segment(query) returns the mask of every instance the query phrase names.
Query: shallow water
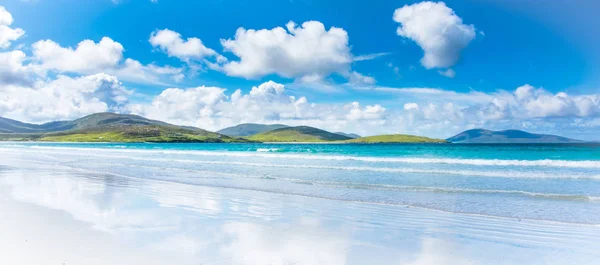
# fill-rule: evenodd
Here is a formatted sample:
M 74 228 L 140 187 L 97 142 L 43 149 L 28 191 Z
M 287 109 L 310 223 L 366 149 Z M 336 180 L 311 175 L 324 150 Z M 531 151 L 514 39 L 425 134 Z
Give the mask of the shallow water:
M 1 143 L 0 148 L 0 192 L 8 206 L 18 209 L 33 206 L 61 212 L 93 231 L 105 234 L 130 248 L 161 257 L 152 260 L 158 262 L 163 258 L 183 264 L 595 264 L 600 258 L 600 149 L 594 145 L 394 145 L 236 144 L 71 144 Z

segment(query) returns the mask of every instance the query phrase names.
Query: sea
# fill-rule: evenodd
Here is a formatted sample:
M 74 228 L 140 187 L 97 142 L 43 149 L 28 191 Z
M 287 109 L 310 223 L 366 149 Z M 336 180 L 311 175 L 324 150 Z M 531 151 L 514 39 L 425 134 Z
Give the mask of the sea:
M 1 264 L 255 264 L 259 265 L 350 264 L 600 264 L 600 144 L 244 144 L 84 143 L 1 142 L 0 147 L 0 236 Z

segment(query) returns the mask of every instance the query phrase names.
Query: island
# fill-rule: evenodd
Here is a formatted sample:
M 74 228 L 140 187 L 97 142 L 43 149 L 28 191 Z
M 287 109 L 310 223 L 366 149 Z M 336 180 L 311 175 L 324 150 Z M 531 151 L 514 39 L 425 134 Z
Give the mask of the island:
M 526 144 L 541 143 L 585 143 L 585 141 L 577 140 L 555 135 L 541 134 L 536 134 L 518 130 L 507 130 L 495 131 L 483 129 L 472 129 L 460 133 L 446 140 L 453 143 L 476 144 L 521 144 L 528 143 Z

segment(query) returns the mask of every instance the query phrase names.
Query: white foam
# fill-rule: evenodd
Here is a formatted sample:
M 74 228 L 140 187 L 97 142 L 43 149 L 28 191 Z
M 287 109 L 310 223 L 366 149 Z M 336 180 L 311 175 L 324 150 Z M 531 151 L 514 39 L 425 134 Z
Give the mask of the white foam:
M 302 165 L 286 164 L 260 163 L 251 162 L 229 161 L 201 160 L 185 159 L 161 158 L 141 157 L 137 157 L 109 154 L 87 153 L 84 155 L 91 156 L 118 159 L 126 159 L 142 161 L 153 161 L 160 162 L 183 163 L 221 165 L 230 165 L 260 167 L 285 168 L 310 169 L 320 169 L 375 172 L 398 173 L 410 173 L 433 174 L 461 176 L 486 177 L 509 178 L 535 178 L 558 179 L 600 179 L 600 175 L 596 175 L 572 172 L 565 174 L 536 171 L 502 170 L 451 170 L 424 168 L 409 168 L 405 167 L 399 168 L 359 166 L 334 166 L 312 165 L 306 164 Z M 45 153 L 64 155 L 73 155 L 73 153 L 55 152 L 46 152 Z
M 279 150 L 278 148 L 259 148 L 255 151 L 260 152 L 275 152 Z
M 130 149 L 124 150 L 104 148 L 85 148 L 63 147 L 37 146 L 32 146 L 29 148 L 42 149 L 67 150 L 73 150 L 101 152 L 120 152 L 143 153 L 166 154 L 180 154 L 202 156 L 250 157 L 279 158 L 287 158 L 313 160 L 333 160 L 342 161 L 349 160 L 369 162 L 403 163 L 408 164 L 451 164 L 481 166 L 508 166 L 537 167 L 555 167 L 578 168 L 600 168 L 600 160 L 554 160 L 550 159 L 536 160 L 514 160 L 492 159 L 472 159 L 450 158 L 433 158 L 411 157 L 371 157 L 353 156 L 331 155 L 321 155 L 266 153 L 227 151 L 207 151 L 185 150 L 156 150 Z

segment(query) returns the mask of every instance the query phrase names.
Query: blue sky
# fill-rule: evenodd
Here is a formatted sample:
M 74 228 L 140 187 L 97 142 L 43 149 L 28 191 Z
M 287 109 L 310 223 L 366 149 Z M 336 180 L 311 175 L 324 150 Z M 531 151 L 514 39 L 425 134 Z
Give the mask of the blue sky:
M 587 139 L 599 139 L 600 113 L 600 48 L 593 44 L 600 43 L 600 21 L 592 12 L 600 7 L 595 1 L 576 1 L 567 5 L 560 1 L 507 1 L 495 0 L 427 2 L 417 1 L 259 1 L 107 0 L 83 1 L 13 0 L 1 4 L 12 17 L 11 23 L 4 22 L 4 26 L 24 33 L 9 40 L 0 53 L 22 53 L 17 65 L 22 68 L 4 70 L 4 88 L 0 90 L 5 102 L 0 104 L 0 115 L 33 122 L 73 118 L 98 110 L 135 113 L 170 122 L 214 129 L 242 122 L 304 124 L 365 134 L 401 132 L 446 137 L 467 128 L 517 129 L 560 134 Z M 24 100 L 38 96 L 42 99 L 48 88 L 59 90 L 59 100 L 74 105 L 59 111 L 53 104 L 30 104 Z M 260 36 L 253 30 L 272 31 L 278 26 L 289 40 L 276 45 L 275 34 Z M 89 89 L 79 88 L 65 93 L 74 83 L 94 79 Z M 83 40 L 91 40 L 89 53 L 77 48 Z M 429 63 L 421 61 L 428 48 L 433 56 Z M 200 40 L 201 49 L 188 43 L 189 37 Z M 129 69 L 127 59 L 135 60 L 138 65 Z M 235 35 L 242 27 L 247 39 Z M 234 92 L 239 89 L 239 102 L 234 102 Z M 303 22 L 315 21 L 310 30 Z M 296 22 L 292 28 L 285 26 L 291 21 Z M 102 38 L 108 38 L 104 46 L 100 45 Z M 307 37 L 299 38 L 301 29 Z M 401 9 L 400 18 L 393 15 Z

